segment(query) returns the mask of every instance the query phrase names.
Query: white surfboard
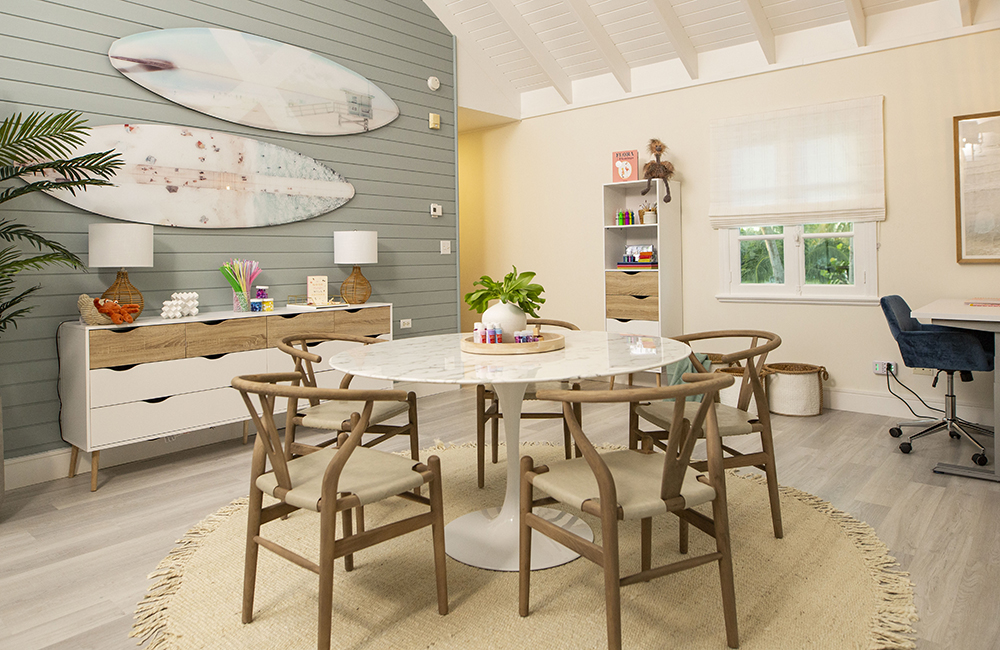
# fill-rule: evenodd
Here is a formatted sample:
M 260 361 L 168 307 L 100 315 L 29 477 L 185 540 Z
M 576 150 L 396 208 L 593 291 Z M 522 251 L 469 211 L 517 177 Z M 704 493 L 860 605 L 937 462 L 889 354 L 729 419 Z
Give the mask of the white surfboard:
M 338 135 L 366 132 L 386 125 L 398 117 L 399 109 L 389 96 L 365 77 L 328 59 L 307 50 L 261 37 L 225 29 L 183 28 L 138 33 L 115 41 L 108 50 L 111 64 L 128 78 L 157 94 L 181 105 L 224 120 L 264 129 L 307 135 Z
M 268 143 L 203 129 L 166 125 L 120 125 L 92 127 L 83 146 L 74 151 L 74 155 L 113 149 L 122 154 L 125 164 L 113 179 L 114 187 L 91 187 L 74 195 L 64 190 L 51 191 L 52 196 L 85 210 L 121 220 L 158 225 L 198 228 L 237 228 L 270 226 L 312 218 L 340 207 L 354 196 L 354 187 L 340 175 L 314 159 L 297 152 Z

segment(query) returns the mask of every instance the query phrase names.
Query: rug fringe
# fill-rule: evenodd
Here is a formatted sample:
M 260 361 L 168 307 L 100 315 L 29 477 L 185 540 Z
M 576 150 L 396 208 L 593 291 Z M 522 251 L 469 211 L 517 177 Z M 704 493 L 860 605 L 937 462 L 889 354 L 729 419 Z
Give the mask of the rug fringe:
M 176 545 L 147 578 L 156 581 L 149 589 L 136 608 L 133 626 L 128 637 L 139 639 L 136 644 L 140 646 L 148 642 L 147 650 L 165 650 L 172 646 L 171 642 L 177 638 L 168 628 L 168 612 L 170 599 L 180 588 L 185 567 L 190 559 L 197 551 L 207 536 L 212 533 L 231 516 L 244 511 L 249 501 L 246 496 L 235 500 L 207 517 L 190 529 L 181 539 L 177 540 Z
M 876 586 L 881 602 L 872 622 L 868 650 L 912 650 L 916 648 L 915 633 L 912 623 L 918 620 L 914 599 L 914 587 L 907 572 L 897 569 L 899 565 L 885 544 L 870 525 L 835 507 L 831 503 L 816 496 L 792 487 L 779 486 L 779 492 L 803 503 L 826 515 L 838 524 L 859 551 Z M 760 474 L 730 470 L 727 474 L 766 485 L 766 477 Z

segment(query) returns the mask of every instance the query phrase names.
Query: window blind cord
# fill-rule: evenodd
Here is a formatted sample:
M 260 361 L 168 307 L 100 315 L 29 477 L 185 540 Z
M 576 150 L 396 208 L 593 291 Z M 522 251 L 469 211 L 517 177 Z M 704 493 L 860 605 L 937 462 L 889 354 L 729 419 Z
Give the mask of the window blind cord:
M 894 372 L 886 372 L 886 383 L 888 392 L 900 400 L 904 404 L 914 417 L 919 418 L 924 417 L 917 414 L 903 397 L 893 391 L 890 382 L 890 376 L 900 385 L 916 397 L 924 407 L 931 411 L 935 412 L 944 413 L 945 410 L 930 406 L 915 392 L 898 379 Z

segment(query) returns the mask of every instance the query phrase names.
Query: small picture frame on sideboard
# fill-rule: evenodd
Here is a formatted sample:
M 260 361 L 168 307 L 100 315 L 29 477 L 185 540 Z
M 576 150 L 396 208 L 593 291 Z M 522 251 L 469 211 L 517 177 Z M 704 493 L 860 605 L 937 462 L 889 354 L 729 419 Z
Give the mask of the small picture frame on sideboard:
M 1000 111 L 953 117 L 955 168 L 957 261 L 961 263 L 1000 263 Z

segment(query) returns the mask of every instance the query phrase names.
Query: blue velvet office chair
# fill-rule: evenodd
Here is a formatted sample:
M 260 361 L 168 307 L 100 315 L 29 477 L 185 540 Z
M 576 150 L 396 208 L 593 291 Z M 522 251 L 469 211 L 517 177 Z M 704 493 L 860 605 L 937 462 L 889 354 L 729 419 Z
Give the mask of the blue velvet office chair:
M 904 299 L 897 295 L 881 297 L 880 303 L 892 334 L 898 345 L 904 364 L 908 367 L 932 368 L 938 370 L 932 385 L 936 386 L 938 374 L 944 372 L 947 377 L 944 417 L 939 419 L 928 418 L 901 423 L 890 429 L 890 436 L 901 437 L 903 426 L 925 426 L 898 446 L 903 453 L 911 453 L 913 440 L 941 430 L 947 430 L 951 438 L 967 437 L 978 449 L 971 459 L 978 465 L 988 464 L 984 447 L 969 434 L 969 429 L 993 436 L 991 430 L 957 417 L 955 413 L 954 373 L 959 373 L 963 382 L 972 381 L 972 371 L 994 371 L 994 339 L 991 333 L 922 324 L 911 316 L 911 311 Z

